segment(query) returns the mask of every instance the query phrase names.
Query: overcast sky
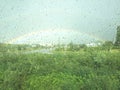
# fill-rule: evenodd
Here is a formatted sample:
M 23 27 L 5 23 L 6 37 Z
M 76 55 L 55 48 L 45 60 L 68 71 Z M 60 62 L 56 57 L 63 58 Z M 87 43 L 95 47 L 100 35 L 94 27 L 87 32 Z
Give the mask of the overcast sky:
M 34 31 L 49 29 L 62 29 L 73 30 L 77 30 L 84 33 L 88 33 L 107 40 L 113 40 L 113 38 L 115 35 L 117 26 L 120 25 L 120 0 L 0 0 L 0 42 L 4 42 L 24 34 Z

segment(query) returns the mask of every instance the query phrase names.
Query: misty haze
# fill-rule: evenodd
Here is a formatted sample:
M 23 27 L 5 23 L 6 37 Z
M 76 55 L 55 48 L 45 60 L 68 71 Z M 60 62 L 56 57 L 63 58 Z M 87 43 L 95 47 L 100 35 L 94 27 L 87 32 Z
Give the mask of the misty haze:
M 120 90 L 120 4 L 120 0 L 11 0 L 0 0 L 0 90 Z

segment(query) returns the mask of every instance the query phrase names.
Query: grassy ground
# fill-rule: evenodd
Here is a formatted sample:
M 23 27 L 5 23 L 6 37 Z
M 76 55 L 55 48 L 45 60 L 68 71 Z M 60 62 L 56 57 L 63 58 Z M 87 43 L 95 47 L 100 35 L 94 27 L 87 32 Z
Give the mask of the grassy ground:
M 88 49 L 84 50 L 74 51 L 54 51 L 53 54 L 46 54 L 38 53 L 26 54 L 7 52 L 1 52 L 0 55 L 0 90 L 120 90 L 120 55 L 120 51 L 116 49 L 109 51 L 93 49 L 92 50 Z

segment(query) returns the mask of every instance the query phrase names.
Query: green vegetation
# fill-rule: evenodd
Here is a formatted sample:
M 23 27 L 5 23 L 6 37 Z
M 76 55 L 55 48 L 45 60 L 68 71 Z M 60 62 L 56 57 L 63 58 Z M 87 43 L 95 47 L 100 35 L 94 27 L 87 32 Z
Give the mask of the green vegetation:
M 120 47 L 120 26 L 117 27 L 117 31 L 116 38 L 115 45 Z
M 112 49 L 112 44 L 109 42 L 107 42 L 101 46 L 95 47 L 87 47 L 84 45 L 80 45 L 78 48 L 78 45 L 74 45 L 71 43 L 67 49 L 60 48 L 53 51 L 53 54 L 32 53 L 27 54 L 21 53 L 32 49 L 36 49 L 37 48 L 33 48 L 29 49 L 30 46 L 26 46 L 27 49 L 19 49 L 24 46 L 16 45 L 16 46 L 1 44 L 0 47 L 0 90 L 120 90 L 120 50 L 118 49 Z M 104 48 L 106 47 L 107 49 Z

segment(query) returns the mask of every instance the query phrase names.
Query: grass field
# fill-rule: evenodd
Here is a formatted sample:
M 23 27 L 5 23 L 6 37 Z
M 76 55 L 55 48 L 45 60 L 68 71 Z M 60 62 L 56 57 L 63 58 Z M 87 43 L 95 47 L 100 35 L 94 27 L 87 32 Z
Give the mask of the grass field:
M 0 90 L 120 90 L 120 50 L 116 49 L 110 51 L 94 49 L 95 48 L 91 49 L 87 48 L 89 49 L 74 51 L 65 51 L 63 50 L 55 51 L 54 50 L 52 54 L 34 53 L 25 54 L 21 51 L 17 53 L 12 51 L 7 52 L 9 51 L 0 52 Z

